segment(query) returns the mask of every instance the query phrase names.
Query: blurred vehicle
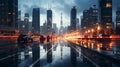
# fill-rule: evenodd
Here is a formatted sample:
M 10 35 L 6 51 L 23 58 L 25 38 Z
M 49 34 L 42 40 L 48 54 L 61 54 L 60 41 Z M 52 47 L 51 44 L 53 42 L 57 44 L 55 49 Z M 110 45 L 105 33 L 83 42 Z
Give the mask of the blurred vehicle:
M 32 40 L 31 35 L 27 34 L 20 34 L 18 37 L 17 41 L 19 42 L 17 43 L 29 43 L 33 42 L 33 38 Z
M 84 38 L 88 38 L 88 35 L 84 35 Z
M 45 38 L 42 34 L 40 37 L 40 43 L 44 43 L 45 39 Z
M 99 37 L 102 38 L 110 38 L 110 35 L 108 34 L 100 34 Z

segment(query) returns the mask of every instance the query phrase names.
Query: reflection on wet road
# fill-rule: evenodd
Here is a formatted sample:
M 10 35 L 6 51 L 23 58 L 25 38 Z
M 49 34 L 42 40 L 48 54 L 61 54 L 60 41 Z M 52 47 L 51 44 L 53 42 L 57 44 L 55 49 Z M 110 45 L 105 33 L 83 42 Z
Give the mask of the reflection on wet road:
M 109 51 L 108 52 L 112 50 L 114 51 L 115 55 L 117 55 L 118 58 L 119 56 L 118 47 L 116 48 L 113 46 L 108 49 L 106 49 L 97 45 L 101 44 L 99 43 L 88 43 L 87 41 L 87 44 L 82 42 L 78 44 L 76 44 L 69 42 L 60 41 L 58 42 L 53 42 L 42 44 L 37 43 L 23 44 L 10 44 L 0 45 L 1 46 L 0 53 L 0 65 L 2 65 L 2 67 L 119 67 L 119 61 L 118 63 L 116 59 L 114 62 L 114 60 L 108 57 L 103 55 L 102 52 L 104 53 L 104 52 Z M 104 51 L 99 50 L 101 49 L 105 51 L 103 52 Z M 115 51 L 116 49 L 117 51 L 117 52 Z M 103 44 L 105 44 L 104 42 Z

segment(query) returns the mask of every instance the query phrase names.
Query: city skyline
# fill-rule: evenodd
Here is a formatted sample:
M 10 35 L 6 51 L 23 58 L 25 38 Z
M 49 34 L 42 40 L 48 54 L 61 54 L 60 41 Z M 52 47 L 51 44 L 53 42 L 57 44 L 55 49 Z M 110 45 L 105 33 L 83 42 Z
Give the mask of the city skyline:
M 53 23 L 57 23 L 57 26 L 60 27 L 60 17 L 62 11 L 63 14 L 63 19 L 64 23 L 62 23 L 66 26 L 70 25 L 70 16 L 69 18 L 70 14 L 70 11 L 72 7 L 72 6 L 76 6 L 77 12 L 77 18 L 80 18 L 82 15 L 83 10 L 86 9 L 90 8 L 91 6 L 95 4 L 96 5 L 98 6 L 98 0 L 92 0 L 94 1 L 88 0 L 70 0 L 69 2 L 66 0 L 48 0 L 50 1 L 42 0 L 28 0 L 30 1 L 24 0 L 20 0 L 18 1 L 19 3 L 19 10 L 21 10 L 22 14 L 26 13 L 27 11 L 30 15 L 30 21 L 32 21 L 32 16 L 31 18 L 32 14 L 32 9 L 35 8 L 40 8 L 40 14 L 41 18 L 40 20 L 41 24 L 39 25 L 44 25 L 42 24 L 46 21 L 44 20 L 47 20 L 46 15 L 48 9 L 49 9 L 50 7 L 53 12 L 53 16 L 54 20 L 53 18 Z M 115 15 L 116 17 L 115 13 L 117 4 L 118 3 L 120 2 L 118 0 L 114 0 L 113 3 L 113 13 L 114 19 L 113 17 L 113 22 L 115 22 Z M 23 15 L 22 16 L 23 18 Z
M 120 4 L 119 6 L 120 0 L 114 0 L 0 0 L 0 66 L 5 67 L 120 67 Z

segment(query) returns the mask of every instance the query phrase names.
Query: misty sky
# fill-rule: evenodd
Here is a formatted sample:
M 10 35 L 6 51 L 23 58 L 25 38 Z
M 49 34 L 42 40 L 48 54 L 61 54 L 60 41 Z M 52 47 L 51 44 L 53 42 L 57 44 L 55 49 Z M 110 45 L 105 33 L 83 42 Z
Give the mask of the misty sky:
M 63 22 L 64 26 L 66 26 L 70 24 L 70 11 L 72 7 L 72 6 L 76 6 L 77 8 L 77 16 L 79 19 L 82 15 L 82 13 L 84 9 L 88 9 L 90 7 L 95 4 L 96 5 L 98 5 L 98 0 L 18 0 L 19 4 L 19 10 L 21 10 L 22 14 L 22 18 L 24 17 L 24 13 L 29 13 L 30 15 L 30 22 L 32 19 L 31 17 L 32 13 L 32 9 L 35 8 L 40 8 L 40 23 L 41 25 L 45 22 L 46 18 L 46 10 L 50 8 L 51 8 L 51 9 L 53 12 L 53 23 L 57 23 L 57 26 L 60 26 L 60 15 L 62 11 L 63 15 Z M 112 0 L 114 1 L 113 4 L 113 8 L 114 6 L 113 10 L 114 14 L 113 12 L 113 16 L 115 16 L 116 7 L 117 3 L 120 3 L 120 0 Z M 115 21 L 115 18 L 113 18 L 113 21 Z

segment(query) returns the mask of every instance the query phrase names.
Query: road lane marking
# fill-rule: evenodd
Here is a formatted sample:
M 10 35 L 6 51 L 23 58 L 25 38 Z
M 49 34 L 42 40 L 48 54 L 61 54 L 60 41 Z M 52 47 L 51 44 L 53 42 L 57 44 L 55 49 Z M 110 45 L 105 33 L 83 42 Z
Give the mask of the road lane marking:
M 82 55 L 91 62 L 93 63 L 91 64 L 93 64 L 97 67 L 99 67 L 99 65 L 90 59 L 82 53 L 80 54 Z M 72 46 L 70 44 L 70 46 L 78 52 L 80 51 L 78 50 Z
M 0 59 L 0 61 L 1 61 L 14 56 L 17 55 L 21 54 L 18 52 L 17 54 L 8 55 L 8 56 Z M 21 51 L 20 52 L 24 52 L 25 50 Z
M 34 63 L 29 66 L 29 67 L 33 67 L 39 60 L 40 62 L 40 57 L 39 59 L 34 62 Z M 52 48 L 56 46 L 54 44 L 53 46 L 53 47 L 52 47 L 48 50 L 46 54 L 41 57 L 47 56 L 46 55 L 50 50 L 52 50 Z

